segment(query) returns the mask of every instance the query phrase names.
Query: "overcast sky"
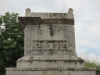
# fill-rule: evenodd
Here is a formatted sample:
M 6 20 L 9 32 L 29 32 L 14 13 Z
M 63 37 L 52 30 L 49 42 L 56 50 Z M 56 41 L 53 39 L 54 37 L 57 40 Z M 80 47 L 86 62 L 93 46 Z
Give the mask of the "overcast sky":
M 75 22 L 75 34 L 76 48 L 76 52 L 78 56 L 84 59 L 88 59 L 91 61 L 94 60 L 97 62 L 95 63 L 100 62 L 100 0 L 0 0 L 0 15 L 5 15 L 6 12 L 10 12 L 10 15 L 13 11 L 15 13 L 19 13 L 19 16 L 25 16 L 25 12 L 26 8 L 30 8 L 31 10 L 31 12 L 62 12 L 67 13 L 69 8 L 72 8 L 73 10 Z M 89 55 L 88 58 L 85 56 L 88 55 Z

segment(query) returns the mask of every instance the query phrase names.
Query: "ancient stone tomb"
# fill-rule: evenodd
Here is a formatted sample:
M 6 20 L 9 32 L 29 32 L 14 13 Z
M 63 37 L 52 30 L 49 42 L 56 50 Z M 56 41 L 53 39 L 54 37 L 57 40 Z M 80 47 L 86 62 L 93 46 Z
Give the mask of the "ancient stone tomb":
M 28 7 L 26 10 L 25 17 L 19 17 L 20 24 L 22 29 L 22 32 L 24 36 L 24 56 L 18 59 L 16 63 L 17 63 L 17 66 L 14 68 L 6 68 L 6 75 L 96 75 L 95 69 L 89 68 L 85 68 L 84 65 L 84 60 L 78 57 L 77 57 L 75 45 L 75 35 L 74 24 L 74 20 L 73 9 L 71 8 L 69 8 L 68 13 L 49 13 L 31 12 L 31 11 Z

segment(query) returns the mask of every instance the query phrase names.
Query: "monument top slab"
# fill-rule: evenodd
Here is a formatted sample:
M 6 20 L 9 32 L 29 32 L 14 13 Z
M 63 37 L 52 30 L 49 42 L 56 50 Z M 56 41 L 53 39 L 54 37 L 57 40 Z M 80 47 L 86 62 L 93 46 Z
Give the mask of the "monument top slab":
M 73 10 L 72 8 L 69 8 L 68 13 L 60 13 L 54 12 L 56 13 L 47 12 L 49 13 L 43 12 L 31 12 L 30 8 L 27 8 L 26 10 L 25 17 L 41 17 L 41 19 L 56 19 L 63 18 L 74 19 Z
M 28 8 L 27 7 L 26 12 L 24 17 L 20 16 L 19 16 L 18 20 L 19 19 L 23 34 L 24 34 L 24 30 L 26 25 L 37 25 L 50 24 L 65 24 L 68 25 L 66 24 L 70 25 L 74 25 L 74 20 L 73 9 L 71 8 L 69 8 L 68 13 L 52 13 L 48 12 L 50 13 L 42 12 L 31 12 L 30 8 Z

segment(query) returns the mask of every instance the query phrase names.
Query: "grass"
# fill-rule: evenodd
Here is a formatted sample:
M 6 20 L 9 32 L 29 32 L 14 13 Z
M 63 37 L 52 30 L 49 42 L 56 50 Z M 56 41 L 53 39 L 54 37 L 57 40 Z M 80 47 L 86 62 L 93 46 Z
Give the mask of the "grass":
M 100 71 L 100 63 L 94 62 L 96 61 L 92 59 L 92 62 L 91 62 L 87 59 L 88 60 L 84 59 L 84 66 L 87 68 L 96 68 L 96 70 Z M 87 54 L 87 56 L 88 56 L 88 55 Z M 97 59 L 97 58 L 96 57 L 96 59 Z

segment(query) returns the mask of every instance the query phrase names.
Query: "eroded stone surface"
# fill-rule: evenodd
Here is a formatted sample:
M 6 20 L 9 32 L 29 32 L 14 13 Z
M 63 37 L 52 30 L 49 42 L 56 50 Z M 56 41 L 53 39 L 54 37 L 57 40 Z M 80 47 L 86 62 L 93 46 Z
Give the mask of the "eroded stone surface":
M 28 7 L 26 10 L 25 17 L 41 17 L 41 19 L 52 19 L 63 18 L 74 19 L 73 10 L 72 8 L 69 8 L 68 13 L 57 13 L 59 12 L 55 13 L 57 12 L 51 13 L 47 12 L 49 13 L 41 12 L 31 12 L 31 11 Z
M 6 68 L 6 75 L 96 75 L 96 69 L 88 68 L 84 68 L 84 60 L 78 57 L 77 58 L 75 43 L 75 37 L 74 20 L 73 9 L 71 8 L 69 8 L 68 13 L 41 13 L 31 12 L 31 9 L 27 8 L 26 10 L 25 17 L 20 17 L 20 22 L 22 30 L 24 34 L 24 56 L 20 58 L 17 60 L 17 64 L 15 68 Z M 63 19 L 64 18 L 66 19 Z
M 15 70 L 8 71 L 10 69 L 7 70 L 6 75 L 96 75 L 96 72 L 94 70 L 88 69 L 84 70 L 78 69 L 80 70 L 69 69 L 65 70 L 63 69 L 59 70 L 55 69 L 49 70 L 51 69 L 42 69 L 42 71 L 38 69 L 36 70 L 28 69 L 24 70 L 26 69 L 21 70 L 17 70 L 13 71 Z M 20 67 L 19 69 L 21 69 Z
M 36 56 L 41 55 L 47 55 L 45 56 L 52 55 L 58 55 L 58 57 L 61 55 L 66 55 L 66 57 L 70 55 L 72 55 L 76 54 L 75 49 L 75 39 L 74 30 L 74 26 L 72 25 L 54 25 L 53 24 L 51 29 L 50 26 L 52 25 L 49 25 L 43 24 L 45 25 L 40 25 L 40 27 L 37 26 L 39 25 L 27 25 L 25 29 L 25 37 L 24 44 L 25 42 L 24 47 L 25 47 L 24 50 L 25 50 L 24 52 L 25 54 L 23 55 L 29 55 L 31 56 L 38 55 Z

